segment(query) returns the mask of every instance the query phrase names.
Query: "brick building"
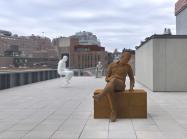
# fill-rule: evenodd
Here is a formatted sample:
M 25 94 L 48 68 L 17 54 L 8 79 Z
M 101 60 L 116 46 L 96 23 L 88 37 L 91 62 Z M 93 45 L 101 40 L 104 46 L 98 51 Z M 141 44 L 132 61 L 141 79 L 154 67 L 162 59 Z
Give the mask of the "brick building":
M 175 7 L 176 23 L 176 34 L 179 35 L 187 35 L 187 0 L 178 0 L 176 3 Z
M 23 65 L 28 66 L 26 61 L 28 61 L 33 58 L 33 60 L 31 60 L 33 63 L 33 64 L 38 63 L 40 59 L 46 59 L 45 61 L 49 60 L 50 58 L 52 59 L 56 59 L 56 64 L 58 60 L 57 58 L 57 54 L 56 50 L 52 45 L 52 43 L 50 39 L 46 37 L 34 36 L 35 35 L 29 36 L 24 36 L 12 35 L 12 33 L 7 31 L 0 30 L 0 56 L 1 58 L 0 63 L 0 67 L 4 66 L 5 67 L 9 67 L 10 65 L 14 65 L 15 67 L 15 62 L 10 63 L 12 62 L 9 61 L 14 61 L 15 57 L 16 58 L 18 62 L 19 57 L 21 62 L 24 57 L 25 64 Z M 36 61 L 34 62 L 34 58 Z M 7 63 L 6 65 L 6 61 L 7 59 Z
M 59 58 L 61 58 L 65 55 L 66 55 L 70 58 L 69 59 L 67 66 L 72 69 L 81 69 L 85 68 L 96 67 L 98 61 L 101 61 L 104 66 L 106 67 L 108 62 L 108 56 L 106 50 L 105 52 L 105 48 L 95 44 L 91 44 L 89 45 L 86 43 L 85 45 L 81 44 L 80 43 L 79 38 L 73 37 L 61 37 L 53 40 L 53 44 L 57 49 Z
M 10 53 L 10 56 L 20 56 L 32 58 L 32 57 L 43 58 L 48 58 L 49 56 L 52 58 L 58 57 L 57 56 L 57 54 L 55 50 L 52 46 L 51 40 L 49 38 L 37 36 L 19 36 L 21 37 L 15 36 L 7 36 L 1 35 L 0 38 L 0 56 L 7 56 L 8 52 Z M 41 55 L 40 52 L 43 53 L 45 53 L 45 55 Z M 16 52 L 15 54 L 13 53 Z M 12 50 L 12 54 L 11 52 Z

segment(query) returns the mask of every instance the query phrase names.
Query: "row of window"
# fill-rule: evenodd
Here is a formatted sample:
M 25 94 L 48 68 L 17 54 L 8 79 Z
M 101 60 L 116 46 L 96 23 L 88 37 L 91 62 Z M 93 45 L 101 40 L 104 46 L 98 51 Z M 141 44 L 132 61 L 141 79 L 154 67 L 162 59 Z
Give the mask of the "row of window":
M 92 55 L 86 54 L 84 55 L 78 55 L 78 68 L 83 68 L 96 67 L 96 66 L 99 60 L 100 61 L 101 60 L 100 55 Z
M 76 51 L 79 52 L 87 52 L 91 50 L 88 48 L 77 48 Z

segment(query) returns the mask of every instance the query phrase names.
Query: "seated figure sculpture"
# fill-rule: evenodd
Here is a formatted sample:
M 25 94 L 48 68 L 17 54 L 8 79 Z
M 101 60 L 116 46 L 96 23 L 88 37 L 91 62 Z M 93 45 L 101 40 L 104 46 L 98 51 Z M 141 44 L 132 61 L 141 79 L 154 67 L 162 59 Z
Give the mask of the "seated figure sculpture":
M 102 77 L 103 69 L 103 64 L 102 66 L 101 61 L 99 61 L 96 67 L 96 78 L 101 78 Z
M 58 63 L 58 70 L 57 68 L 58 73 L 60 76 L 61 78 L 64 74 L 66 81 L 66 83 L 68 84 L 71 82 L 69 82 L 73 76 L 73 71 L 70 70 L 66 68 L 66 63 L 68 59 L 68 57 L 67 56 L 63 56 L 63 57 Z
M 111 63 L 108 68 L 107 74 L 105 79 L 107 83 L 105 87 L 101 93 L 97 95 L 94 95 L 93 97 L 95 101 L 98 101 L 103 97 L 107 95 L 109 102 L 111 111 L 110 118 L 111 121 L 114 122 L 116 121 L 117 115 L 116 101 L 114 96 L 116 92 L 120 92 L 125 90 L 126 84 L 125 86 L 126 77 L 128 74 L 130 81 L 130 89 L 129 89 L 132 93 L 134 85 L 135 82 L 133 72 L 131 67 L 128 63 L 131 57 L 131 54 L 128 52 L 123 52 L 121 56 L 119 61 Z

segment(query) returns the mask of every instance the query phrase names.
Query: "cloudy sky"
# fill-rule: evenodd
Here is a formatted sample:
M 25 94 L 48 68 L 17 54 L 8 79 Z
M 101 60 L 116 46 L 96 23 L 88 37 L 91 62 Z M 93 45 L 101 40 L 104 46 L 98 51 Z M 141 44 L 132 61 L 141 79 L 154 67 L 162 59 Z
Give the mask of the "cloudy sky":
M 133 48 L 141 42 L 144 38 L 149 36 L 155 33 L 163 33 L 164 28 L 167 27 L 172 29 L 173 34 L 175 34 L 175 26 L 174 5 L 177 0 L 0 0 L 0 29 L 4 30 L 8 30 L 19 35 L 32 35 L 30 34 L 41 35 L 44 31 L 44 35 L 48 37 L 53 38 L 60 36 L 68 36 L 72 35 L 76 32 L 81 31 L 88 31 L 92 32 L 97 35 L 101 42 L 103 46 L 105 46 L 107 50 L 112 51 L 116 48 L 120 50 L 124 48 Z

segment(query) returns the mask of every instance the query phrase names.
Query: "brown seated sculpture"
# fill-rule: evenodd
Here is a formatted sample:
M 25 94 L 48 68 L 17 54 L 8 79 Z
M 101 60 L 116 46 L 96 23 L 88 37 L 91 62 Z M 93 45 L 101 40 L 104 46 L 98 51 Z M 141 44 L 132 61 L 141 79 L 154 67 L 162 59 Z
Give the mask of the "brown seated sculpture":
M 102 98 L 107 95 L 110 103 L 111 112 L 110 115 L 110 119 L 112 122 L 116 121 L 117 115 L 116 101 L 114 96 L 116 92 L 123 91 L 125 90 L 126 84 L 125 86 L 126 76 L 128 75 L 130 79 L 130 91 L 133 91 L 134 84 L 135 82 L 133 72 L 131 67 L 128 63 L 131 57 L 131 54 L 128 52 L 123 52 L 121 56 L 119 61 L 111 63 L 108 68 L 107 74 L 105 79 L 107 83 L 104 89 L 98 94 L 93 96 L 94 100 L 97 101 L 98 101 Z

